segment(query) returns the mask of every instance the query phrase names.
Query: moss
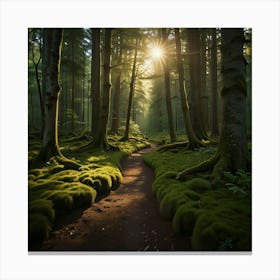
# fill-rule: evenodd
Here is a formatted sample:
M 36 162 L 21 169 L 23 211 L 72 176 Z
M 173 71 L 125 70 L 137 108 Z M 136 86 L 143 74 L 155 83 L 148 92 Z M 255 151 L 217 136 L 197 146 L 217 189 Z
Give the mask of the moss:
M 73 198 L 68 192 L 57 190 L 55 191 L 51 190 L 42 193 L 41 198 L 44 198 L 52 201 L 55 209 L 56 211 L 69 210 L 73 207 Z
M 28 210 L 29 214 L 34 213 L 39 213 L 46 216 L 50 222 L 53 222 L 55 217 L 55 212 L 53 208 L 53 205 L 52 201 L 44 199 L 37 199 L 30 202 L 29 202 L 28 206 Z
M 39 242 L 49 238 L 49 234 L 52 228 L 52 225 L 47 216 L 44 215 L 40 213 L 33 213 L 28 216 L 28 237 L 29 243 Z
M 191 207 L 189 203 L 185 203 L 179 207 L 178 208 L 175 215 L 174 216 L 172 221 L 172 225 L 173 231 L 177 234 L 188 236 L 191 236 L 198 216 L 200 212 L 196 209 Z
M 187 182 L 190 189 L 191 189 L 197 192 L 203 192 L 209 190 L 211 190 L 211 183 L 207 180 L 199 178 L 194 178 Z
M 160 203 L 160 213 L 164 219 L 171 220 L 177 210 L 177 208 L 181 205 L 185 203 L 190 200 L 185 196 L 182 196 L 182 193 L 178 191 L 170 191 L 164 196 Z
M 235 251 L 244 250 L 251 250 L 251 225 L 250 218 L 246 217 L 241 214 L 237 215 L 230 209 L 226 207 L 221 207 L 215 209 L 212 213 L 208 213 L 200 216 L 198 219 L 194 229 L 192 240 L 192 245 L 195 250 L 237 250 Z M 225 246 L 225 240 L 231 240 L 231 243 L 227 246 Z
M 190 236 L 192 241 L 192 246 L 194 250 L 250 250 L 251 246 L 251 200 L 250 195 L 236 199 L 236 196 L 225 187 L 220 187 L 216 189 L 212 189 L 209 181 L 203 178 L 208 178 L 206 174 L 200 174 L 202 178 L 192 178 L 187 181 L 181 182 L 174 179 L 174 175 L 183 169 L 191 167 L 196 165 L 200 162 L 209 159 L 216 152 L 216 148 L 204 148 L 196 151 L 187 151 L 182 149 L 175 154 L 169 151 L 163 153 L 155 152 L 145 155 L 145 162 L 155 170 L 156 178 L 152 187 L 153 192 L 160 203 L 160 213 L 166 219 L 172 219 L 172 223 L 173 231 L 177 234 L 185 236 Z

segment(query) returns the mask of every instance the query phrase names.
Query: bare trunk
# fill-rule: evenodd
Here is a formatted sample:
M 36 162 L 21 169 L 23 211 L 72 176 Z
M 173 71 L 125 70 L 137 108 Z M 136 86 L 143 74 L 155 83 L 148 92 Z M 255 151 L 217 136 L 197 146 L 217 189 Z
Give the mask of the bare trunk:
M 218 92 L 217 91 L 217 45 L 216 34 L 216 30 L 214 27 L 212 30 L 211 38 L 212 37 L 211 58 L 211 84 L 212 104 L 212 118 L 211 133 L 213 136 L 217 136 L 219 134 L 218 121 L 217 99 Z
M 243 55 L 244 33 L 242 28 L 227 28 L 222 30 L 222 67 L 223 87 L 222 91 L 223 111 L 223 118 L 221 130 L 219 150 L 221 155 L 221 159 L 214 168 L 214 177 L 221 176 L 223 171 L 228 171 L 235 172 L 239 169 L 246 170 L 248 157 L 247 150 L 246 123 L 246 96 L 247 92 L 246 83 L 246 63 Z
M 167 112 L 168 120 L 168 125 L 169 129 L 170 139 L 171 142 L 175 142 L 176 141 L 176 137 L 174 127 L 172 110 L 171 99 L 170 77 L 169 70 L 169 64 L 168 57 L 166 57 L 164 62 L 163 63 L 164 76 L 165 84 L 165 95 Z M 166 44 L 167 40 L 167 36 L 166 29 L 164 28 L 162 28 L 162 35 L 163 43 Z
M 121 80 L 121 69 L 118 69 L 117 75 L 115 81 L 115 90 L 113 102 L 112 122 L 111 131 L 112 133 L 116 133 L 118 132 L 119 124 L 119 108 L 120 104 Z M 118 59 L 117 64 L 120 65 L 121 65 L 122 61 L 122 35 L 120 35 L 120 44 L 118 52 Z
M 106 149 L 112 148 L 108 142 L 107 135 L 107 127 L 109 114 L 110 100 L 111 83 L 110 78 L 110 74 L 111 52 L 111 35 L 112 29 L 108 28 L 105 29 L 104 47 L 103 54 L 104 54 L 103 79 L 103 95 L 102 100 L 101 111 L 100 126 L 98 126 L 98 130 L 94 140 L 93 146 L 96 147 L 100 147 Z
M 201 104 L 201 80 L 200 57 L 200 42 L 199 29 L 195 28 L 187 28 L 188 41 L 189 53 L 190 75 L 190 91 L 192 98 L 191 116 L 192 120 L 193 128 L 196 135 L 199 139 L 207 138 L 205 130 L 203 127 L 202 119 Z
M 60 91 L 59 79 L 60 65 L 61 44 L 62 40 L 62 29 L 44 29 L 44 38 L 43 53 L 44 57 L 43 62 L 43 85 L 44 93 L 45 109 L 46 116 L 45 119 L 44 130 L 41 149 L 39 155 L 39 159 L 42 161 L 46 161 L 53 156 L 62 156 L 59 150 L 58 141 L 58 132 L 57 128 L 58 116 L 58 103 Z
M 176 46 L 177 64 L 178 71 L 179 77 L 179 88 L 181 100 L 181 104 L 184 121 L 186 132 L 188 136 L 190 144 L 190 147 L 195 147 L 200 145 L 199 141 L 196 137 L 194 133 L 191 121 L 189 108 L 188 101 L 186 95 L 184 79 L 184 72 L 182 59 L 181 50 L 181 46 L 180 33 L 178 28 L 176 28 L 175 31 Z
M 99 128 L 101 119 L 100 118 L 101 103 L 100 102 L 101 97 L 100 94 L 100 28 L 93 28 L 92 31 L 92 53 L 91 74 L 91 90 L 92 110 L 92 114 L 91 135 L 96 138 Z
M 209 122 L 208 105 L 208 95 L 206 87 L 206 59 L 207 61 L 206 52 L 206 37 L 207 33 L 206 29 L 200 29 L 201 41 L 201 90 L 201 94 L 200 99 L 202 118 L 202 126 L 206 137 L 207 130 L 209 129 L 208 120 Z
M 137 38 L 136 43 L 134 58 L 133 65 L 131 78 L 130 85 L 129 100 L 127 112 L 126 123 L 125 131 L 124 136 L 122 139 L 124 140 L 128 140 L 129 136 L 129 128 L 131 112 L 132 104 L 134 89 L 135 82 L 136 76 L 136 66 L 138 47 L 138 40 Z

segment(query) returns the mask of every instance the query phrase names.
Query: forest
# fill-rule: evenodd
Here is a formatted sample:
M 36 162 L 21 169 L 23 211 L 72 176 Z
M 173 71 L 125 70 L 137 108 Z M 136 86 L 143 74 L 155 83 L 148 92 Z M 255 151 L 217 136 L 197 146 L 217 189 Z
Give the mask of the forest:
M 28 251 L 252 251 L 252 202 L 251 169 L 252 147 L 251 143 L 252 81 L 252 29 L 248 28 L 28 28 Z

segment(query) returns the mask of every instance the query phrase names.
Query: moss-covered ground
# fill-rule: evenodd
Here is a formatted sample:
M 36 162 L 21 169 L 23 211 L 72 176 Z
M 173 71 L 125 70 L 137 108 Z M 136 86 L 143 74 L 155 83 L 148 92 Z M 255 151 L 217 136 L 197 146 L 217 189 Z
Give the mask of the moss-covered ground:
M 90 206 L 98 196 L 109 194 L 111 190 L 117 189 L 122 178 L 122 174 L 120 170 L 120 160 L 135 151 L 149 146 L 149 142 L 143 138 L 139 137 L 133 138 L 126 142 L 119 142 L 117 137 L 110 137 L 111 143 L 120 149 L 117 151 L 105 151 L 100 149 L 88 150 L 81 153 L 78 148 L 86 144 L 84 140 L 72 142 L 67 139 L 61 140 L 61 149 L 64 155 L 82 166 L 78 170 L 66 169 L 62 164 L 57 163 L 55 159 L 51 160 L 42 166 L 33 167 L 28 174 L 28 193 L 29 207 L 28 211 L 29 227 L 29 247 L 39 243 L 48 238 L 55 222 L 56 218 L 64 213 L 73 209 Z M 29 160 L 35 157 L 38 153 L 40 146 L 40 142 L 33 140 L 29 140 Z
M 218 187 L 212 186 L 208 180 L 210 174 L 198 174 L 194 177 L 182 182 L 175 179 L 177 172 L 194 165 L 209 158 L 214 155 L 216 151 L 216 147 L 209 147 L 193 151 L 189 151 L 183 148 L 178 148 L 163 152 L 155 152 L 145 155 L 144 159 L 146 163 L 152 167 L 155 171 L 156 178 L 153 185 L 153 192 L 159 202 L 159 206 L 161 215 L 164 219 L 172 221 L 173 231 L 177 234 L 191 239 L 193 250 L 212 251 L 251 251 L 251 175 L 241 171 L 236 174 L 225 174 L 223 186 Z

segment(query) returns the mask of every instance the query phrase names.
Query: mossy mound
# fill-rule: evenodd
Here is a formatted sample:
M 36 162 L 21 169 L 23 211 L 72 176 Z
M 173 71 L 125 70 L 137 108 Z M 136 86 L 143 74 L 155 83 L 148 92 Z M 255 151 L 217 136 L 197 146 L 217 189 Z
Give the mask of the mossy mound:
M 156 178 L 152 187 L 153 192 L 160 204 L 160 213 L 163 218 L 172 221 L 173 232 L 178 235 L 191 237 L 193 250 L 212 251 L 222 250 L 229 251 L 244 251 L 251 250 L 251 195 L 239 197 L 226 186 L 215 189 L 212 189 L 210 182 L 202 178 L 193 178 L 187 181 L 181 182 L 175 179 L 177 173 L 183 169 L 194 165 L 211 157 L 215 151 L 213 148 L 209 149 L 202 148 L 197 151 L 187 151 L 182 148 L 179 152 L 175 154 L 169 151 L 165 152 L 154 152 L 146 155 L 145 160 L 151 167 L 155 169 Z
M 188 184 L 189 188 L 197 192 L 202 192 L 206 191 L 211 190 L 211 183 L 207 180 L 199 178 L 195 178 L 190 180 L 189 179 Z

